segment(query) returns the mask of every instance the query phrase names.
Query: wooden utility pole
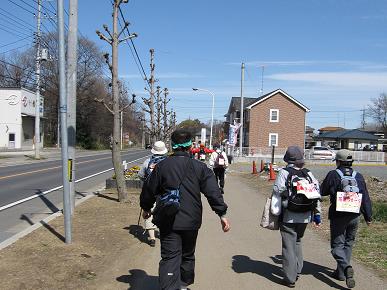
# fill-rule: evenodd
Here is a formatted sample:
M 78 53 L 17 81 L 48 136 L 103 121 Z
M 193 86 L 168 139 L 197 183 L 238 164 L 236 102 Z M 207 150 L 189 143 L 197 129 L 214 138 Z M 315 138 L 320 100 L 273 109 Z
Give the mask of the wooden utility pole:
M 120 40 L 120 37 L 130 23 L 126 22 L 124 26 L 120 32 L 118 32 L 118 16 L 120 4 L 128 2 L 124 0 L 115 0 L 113 6 L 113 33 L 110 32 L 107 25 L 102 25 L 108 36 L 106 36 L 98 30 L 96 32 L 100 39 L 104 40 L 110 44 L 112 48 L 112 54 L 111 65 L 109 61 L 109 55 L 105 54 L 106 63 L 108 64 L 112 75 L 112 109 L 110 108 L 102 101 L 104 104 L 113 115 L 113 131 L 112 154 L 113 164 L 115 172 L 117 186 L 118 196 L 120 202 L 127 200 L 128 196 L 126 189 L 126 184 L 124 174 L 122 168 L 122 161 L 120 153 L 121 142 L 120 137 L 120 96 L 119 91 L 118 68 L 118 45 L 123 41 L 137 36 L 136 34 L 132 34 Z

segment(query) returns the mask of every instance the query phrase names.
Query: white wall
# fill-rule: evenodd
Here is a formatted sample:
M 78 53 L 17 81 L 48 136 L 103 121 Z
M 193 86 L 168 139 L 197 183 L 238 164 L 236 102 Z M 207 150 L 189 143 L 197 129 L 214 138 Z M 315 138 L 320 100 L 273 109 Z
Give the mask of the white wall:
M 21 129 L 22 123 L 20 110 L 21 102 L 21 91 L 18 89 L 2 89 L 0 92 L 0 148 L 8 148 L 9 146 L 8 138 L 10 133 L 15 133 L 15 148 L 21 148 Z

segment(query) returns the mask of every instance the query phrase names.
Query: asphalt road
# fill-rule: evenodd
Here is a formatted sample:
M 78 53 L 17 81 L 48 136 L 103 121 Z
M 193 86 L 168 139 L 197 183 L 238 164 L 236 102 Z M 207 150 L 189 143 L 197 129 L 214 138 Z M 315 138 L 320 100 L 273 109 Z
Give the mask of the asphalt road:
M 62 185 L 62 175 L 61 160 L 56 159 L 12 166 L 0 167 L 0 207 Z M 0 243 L 8 238 L 53 213 L 62 210 L 63 190 L 59 189 L 45 195 L 4 210 L 0 211 Z M 112 160 L 110 151 L 91 155 L 77 157 L 76 164 L 76 181 L 96 173 L 112 168 Z M 103 188 L 106 179 L 112 176 L 112 171 L 110 171 L 75 184 L 76 199 L 79 199 L 90 193 L 94 192 L 99 189 Z M 122 154 L 122 159 L 128 162 L 139 159 L 135 164 L 141 164 L 144 158 L 151 153 L 147 150 L 132 150 Z

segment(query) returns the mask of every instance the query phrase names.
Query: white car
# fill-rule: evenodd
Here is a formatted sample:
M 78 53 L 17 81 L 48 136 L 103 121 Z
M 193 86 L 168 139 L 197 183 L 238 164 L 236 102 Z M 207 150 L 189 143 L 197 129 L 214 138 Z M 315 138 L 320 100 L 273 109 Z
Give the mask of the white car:
M 328 147 L 322 146 L 314 146 L 311 151 L 311 158 L 314 159 L 319 159 L 334 160 L 336 156 L 336 153 Z

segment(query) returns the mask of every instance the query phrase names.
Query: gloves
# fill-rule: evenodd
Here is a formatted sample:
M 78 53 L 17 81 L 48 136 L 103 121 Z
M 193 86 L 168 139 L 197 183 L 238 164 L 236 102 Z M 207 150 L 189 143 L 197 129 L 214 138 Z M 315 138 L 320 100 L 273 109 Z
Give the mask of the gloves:
M 313 217 L 313 222 L 317 225 L 319 225 L 321 222 L 321 215 L 319 214 L 315 214 Z

